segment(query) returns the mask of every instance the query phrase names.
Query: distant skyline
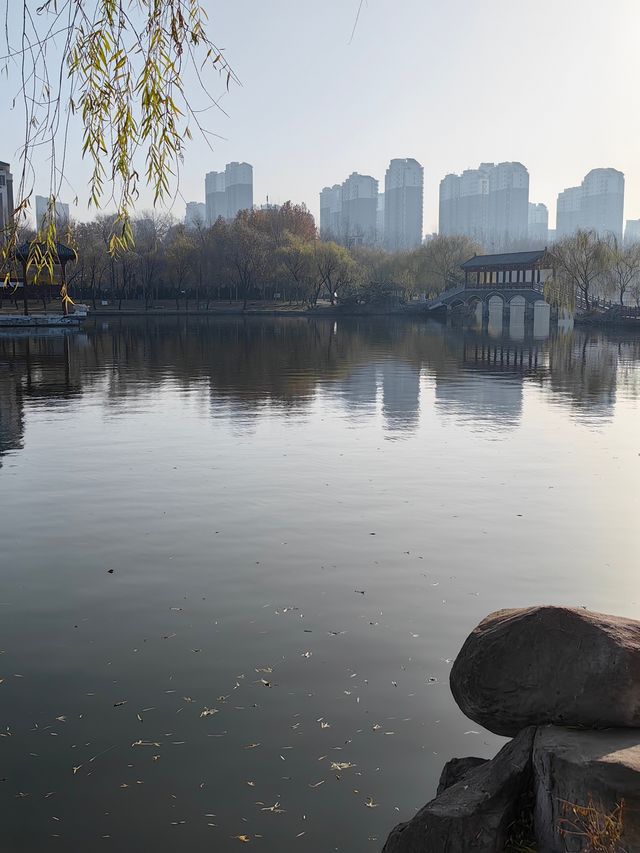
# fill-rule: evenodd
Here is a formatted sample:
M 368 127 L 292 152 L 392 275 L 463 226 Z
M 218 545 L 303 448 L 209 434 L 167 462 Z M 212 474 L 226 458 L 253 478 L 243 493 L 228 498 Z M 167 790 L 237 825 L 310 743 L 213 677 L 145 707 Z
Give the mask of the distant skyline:
M 172 213 L 181 220 L 187 201 L 203 201 L 203 175 L 236 160 L 254 164 L 254 202 L 305 202 L 319 220 L 318 192 L 355 171 L 382 181 L 391 158 L 414 158 L 424 165 L 424 233 L 438 230 L 439 181 L 448 173 L 458 173 L 480 162 L 521 161 L 530 172 L 530 200 L 547 204 L 553 229 L 558 192 L 578 184 L 591 169 L 613 167 L 626 175 L 625 219 L 640 218 L 640 168 L 636 141 L 640 136 L 640 114 L 632 81 L 640 79 L 640 55 L 636 48 L 640 27 L 640 7 L 635 0 L 521 0 L 489 0 L 481 6 L 472 0 L 406 0 L 393 6 L 386 0 L 367 0 L 350 43 L 359 0 L 331 0 L 303 9 L 293 0 L 275 0 L 268 6 L 247 0 L 226 4 L 205 0 L 212 38 L 222 47 L 243 85 L 225 93 L 224 81 L 214 76 L 206 83 L 223 108 L 199 115 L 207 129 L 223 138 L 212 137 L 213 152 L 196 132 L 185 150 L 178 195 Z M 68 184 L 59 195 L 71 204 L 73 218 L 87 218 L 89 163 L 81 163 L 79 134 L 71 134 L 67 159 Z M 0 158 L 11 163 L 15 177 L 19 174 L 18 153 L 24 132 L 19 107 L 9 109 L 18 84 L 16 75 L 3 79 L 2 119 L 4 131 Z M 46 194 L 49 169 L 45 151 L 37 152 L 35 193 Z M 151 193 L 143 189 L 138 209 L 151 208 Z

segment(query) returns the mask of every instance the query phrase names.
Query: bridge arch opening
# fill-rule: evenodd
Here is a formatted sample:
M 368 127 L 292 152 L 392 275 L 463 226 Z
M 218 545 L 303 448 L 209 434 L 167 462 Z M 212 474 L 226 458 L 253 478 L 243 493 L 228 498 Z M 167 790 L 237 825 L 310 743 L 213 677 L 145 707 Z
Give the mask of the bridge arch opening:
M 550 304 L 541 299 L 534 301 L 533 312 L 533 331 L 534 337 L 544 337 L 548 336 L 550 327 Z

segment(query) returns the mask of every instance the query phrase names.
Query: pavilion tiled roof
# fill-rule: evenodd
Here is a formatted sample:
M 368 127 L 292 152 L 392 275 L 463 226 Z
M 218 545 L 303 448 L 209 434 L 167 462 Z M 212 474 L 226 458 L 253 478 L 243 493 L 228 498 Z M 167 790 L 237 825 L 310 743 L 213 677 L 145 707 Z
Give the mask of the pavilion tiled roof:
M 470 271 L 492 267 L 499 267 L 514 268 L 520 266 L 529 266 L 534 265 L 543 259 L 547 250 L 539 250 L 535 251 L 481 255 L 477 255 L 460 265 L 462 270 Z

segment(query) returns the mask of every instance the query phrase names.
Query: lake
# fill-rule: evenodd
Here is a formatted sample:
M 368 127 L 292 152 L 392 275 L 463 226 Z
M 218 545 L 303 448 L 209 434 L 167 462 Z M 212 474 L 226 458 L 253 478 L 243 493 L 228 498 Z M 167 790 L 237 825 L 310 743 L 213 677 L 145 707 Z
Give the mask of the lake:
M 542 603 L 571 604 L 639 618 L 640 338 L 577 330 L 546 339 L 492 337 L 421 321 L 152 317 L 95 319 L 79 332 L 0 337 L 0 695 L 2 850 L 6 853 L 41 851 L 234 851 L 244 839 L 266 853 L 380 850 L 390 829 L 433 796 L 442 765 L 454 755 L 493 756 L 503 741 L 462 716 L 449 694 L 449 668 L 468 632 L 491 610 Z

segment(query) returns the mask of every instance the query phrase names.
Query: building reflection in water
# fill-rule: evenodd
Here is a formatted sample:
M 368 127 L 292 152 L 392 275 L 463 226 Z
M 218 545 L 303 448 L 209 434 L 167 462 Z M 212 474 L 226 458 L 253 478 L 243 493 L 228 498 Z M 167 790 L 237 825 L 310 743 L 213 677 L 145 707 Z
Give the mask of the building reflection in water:
M 31 409 L 71 406 L 88 396 L 107 411 L 148 405 L 159 392 L 186 394 L 208 404 L 204 410 L 213 418 L 229 418 L 242 433 L 250 432 L 267 412 L 309 413 L 321 394 L 355 423 L 380 414 L 386 438 L 409 436 L 419 427 L 421 410 L 430 395 L 421 396 L 423 382 L 433 386 L 437 410 L 483 427 L 514 429 L 522 416 L 524 388 L 530 383 L 586 424 L 611 417 L 618 395 L 637 397 L 640 371 L 640 340 L 628 332 L 614 335 L 592 330 L 572 330 L 549 337 L 538 337 L 544 316 L 530 328 L 512 311 L 506 335 L 493 330 L 456 329 L 433 323 L 393 320 L 328 321 L 260 318 L 119 318 L 88 323 L 84 332 L 0 336 L 0 458 L 21 449 Z

